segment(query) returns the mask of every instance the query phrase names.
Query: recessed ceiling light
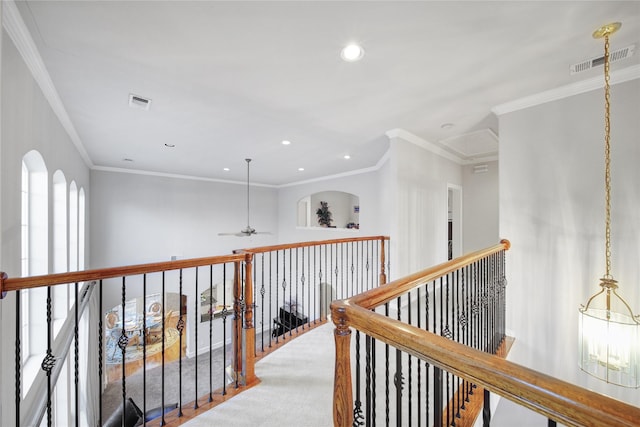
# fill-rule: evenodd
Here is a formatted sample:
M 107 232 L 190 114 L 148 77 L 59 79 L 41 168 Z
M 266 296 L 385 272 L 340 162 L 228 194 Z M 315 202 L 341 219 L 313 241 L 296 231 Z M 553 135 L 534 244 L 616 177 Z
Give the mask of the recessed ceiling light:
M 282 143 L 284 145 L 289 145 L 292 143 L 288 140 L 283 140 Z
M 175 147 L 175 144 L 165 143 L 164 145 L 166 146 L 164 147 L 173 148 Z
M 297 171 L 304 171 L 305 169 L 301 167 L 297 169 L 299 170 Z
M 223 171 L 229 171 L 231 170 L 227 167 L 223 168 Z
M 342 157 L 345 159 L 350 159 L 351 157 L 351 156 L 347 154 Z
M 122 160 L 126 162 L 133 162 L 134 160 L 130 158 L 123 158 Z
M 341 54 L 342 59 L 348 62 L 354 62 L 359 60 L 363 57 L 364 53 L 364 49 L 357 44 L 353 43 L 346 46 L 342 49 Z

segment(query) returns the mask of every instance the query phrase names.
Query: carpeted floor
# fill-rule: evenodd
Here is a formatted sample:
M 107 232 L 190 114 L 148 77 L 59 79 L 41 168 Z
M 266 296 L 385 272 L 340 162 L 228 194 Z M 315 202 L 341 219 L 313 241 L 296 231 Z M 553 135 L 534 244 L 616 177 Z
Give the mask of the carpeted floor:
M 261 383 L 182 425 L 186 427 L 207 427 L 217 425 L 231 426 L 272 427 L 292 426 L 313 427 L 328 427 L 333 425 L 332 412 L 334 361 L 334 348 L 333 325 L 329 322 L 298 337 L 276 351 L 266 356 L 256 364 L 256 375 L 261 379 Z
M 195 400 L 195 380 L 197 371 L 198 398 L 210 392 L 210 376 L 212 385 L 211 389 L 216 390 L 222 387 L 223 380 L 226 376 L 223 361 L 223 347 L 211 352 L 212 375 L 209 374 L 209 353 L 198 356 L 198 363 L 196 372 L 195 358 L 186 358 L 182 360 L 182 404 Z M 146 379 L 146 410 L 162 406 L 162 365 L 147 370 Z M 179 373 L 180 365 L 178 361 L 174 361 L 165 364 L 164 373 L 164 404 L 179 403 Z M 107 418 L 122 402 L 122 381 L 117 381 L 108 384 L 102 396 L 103 420 Z M 125 382 L 127 397 L 131 397 L 138 406 L 143 410 L 143 375 L 140 371 L 127 377 Z M 228 353 L 226 363 L 231 362 Z

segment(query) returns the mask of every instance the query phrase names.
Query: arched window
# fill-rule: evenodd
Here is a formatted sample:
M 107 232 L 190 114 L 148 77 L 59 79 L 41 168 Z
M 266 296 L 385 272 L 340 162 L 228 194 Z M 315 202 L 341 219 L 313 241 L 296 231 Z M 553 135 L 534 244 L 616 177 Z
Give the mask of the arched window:
M 61 170 L 57 170 L 53 175 L 53 273 L 68 272 L 68 267 L 67 262 L 68 258 L 67 239 L 67 184 L 65 176 Z
M 53 175 L 53 273 L 60 273 L 68 271 L 68 246 L 67 183 L 64 174 L 61 170 L 57 170 Z M 54 337 L 58 332 L 67 315 L 69 309 L 68 300 L 68 285 L 57 285 L 52 288 L 53 292 Z
M 69 194 L 69 271 L 78 271 L 78 190 L 75 181 L 72 181 L 70 185 Z
M 45 163 L 39 152 L 33 150 L 24 155 L 22 162 L 22 210 L 21 217 L 22 275 L 27 276 L 47 274 L 49 261 L 48 244 L 48 176 Z M 47 328 L 46 317 L 39 315 L 38 310 L 46 304 L 46 287 L 21 291 L 21 325 L 22 357 L 25 365 L 24 376 L 24 392 L 26 393 L 38 369 L 32 369 L 27 365 L 33 365 L 30 360 L 37 360 L 36 356 L 45 352 Z
M 85 227 L 86 223 L 85 219 L 86 213 L 86 205 L 84 188 L 81 187 L 78 194 L 78 266 L 79 270 L 85 270 L 85 240 L 86 232 Z

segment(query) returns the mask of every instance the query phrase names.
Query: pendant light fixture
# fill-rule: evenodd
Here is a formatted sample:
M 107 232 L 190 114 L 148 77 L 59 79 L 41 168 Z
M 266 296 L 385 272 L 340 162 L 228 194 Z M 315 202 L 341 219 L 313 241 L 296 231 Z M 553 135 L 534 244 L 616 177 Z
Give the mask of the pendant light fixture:
M 609 36 L 614 33 L 621 27 L 621 23 L 617 22 L 598 28 L 592 35 L 597 39 L 604 38 L 605 49 L 604 60 L 605 122 L 605 253 L 606 269 L 604 277 L 600 279 L 600 291 L 590 297 L 586 304 L 579 307 L 579 365 L 582 370 L 609 383 L 632 388 L 640 388 L 640 316 L 635 316 L 629 304 L 617 293 L 618 283 L 611 274 L 611 207 L 610 194 L 611 190 L 610 145 L 610 96 L 609 73 Z

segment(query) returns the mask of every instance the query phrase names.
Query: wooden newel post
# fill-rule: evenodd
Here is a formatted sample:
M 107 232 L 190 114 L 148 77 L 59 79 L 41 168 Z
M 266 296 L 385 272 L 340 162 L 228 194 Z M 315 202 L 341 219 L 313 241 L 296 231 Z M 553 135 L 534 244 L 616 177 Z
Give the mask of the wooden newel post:
M 385 256 L 385 237 L 381 238 L 380 259 L 380 269 L 379 286 L 380 286 L 387 283 L 386 278 L 385 265 L 386 261 Z
M 351 331 L 346 323 L 344 315 L 344 309 L 340 308 L 334 309 L 332 306 L 332 318 L 336 328 L 334 332 L 336 351 L 334 381 L 333 418 L 335 427 L 351 427 L 353 423 L 353 402 L 350 357 L 350 345 Z
M 253 254 L 247 253 L 245 261 L 244 308 L 245 308 L 244 323 L 244 340 L 245 362 L 245 385 L 250 385 L 256 382 L 255 369 L 255 336 L 254 313 L 253 280 L 252 260 Z

